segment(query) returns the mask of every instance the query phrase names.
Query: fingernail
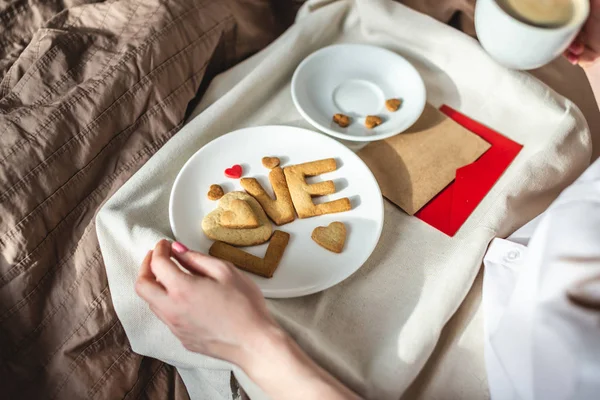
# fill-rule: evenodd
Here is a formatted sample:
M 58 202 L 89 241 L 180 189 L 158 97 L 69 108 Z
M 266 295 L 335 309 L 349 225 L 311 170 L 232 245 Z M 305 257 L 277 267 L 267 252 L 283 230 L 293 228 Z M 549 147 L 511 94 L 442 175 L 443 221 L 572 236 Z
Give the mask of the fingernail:
M 179 242 L 175 241 L 172 245 L 173 250 L 178 253 L 184 253 L 190 250 L 186 247 L 186 246 Z
M 578 63 L 579 57 L 573 54 L 568 54 L 567 57 L 568 60 L 571 64 L 576 65 Z
M 579 42 L 574 42 L 569 46 L 568 50 L 574 53 L 576 53 L 582 46 L 583 45 Z

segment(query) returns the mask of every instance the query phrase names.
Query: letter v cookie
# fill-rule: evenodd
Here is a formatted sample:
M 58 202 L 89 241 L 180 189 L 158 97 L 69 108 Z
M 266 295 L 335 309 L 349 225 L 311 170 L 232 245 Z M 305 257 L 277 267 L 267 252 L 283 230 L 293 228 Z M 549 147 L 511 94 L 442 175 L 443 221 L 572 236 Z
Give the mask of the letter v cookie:
M 331 172 L 337 169 L 336 161 L 332 158 L 290 166 L 283 169 L 293 203 L 299 218 L 306 218 L 321 215 L 346 211 L 351 210 L 351 205 L 348 198 L 344 198 L 320 204 L 314 204 L 312 200 L 312 196 L 321 196 L 335 193 L 335 186 L 332 180 L 320 182 L 313 184 L 308 184 L 305 179 L 307 177 L 316 176 L 327 172 Z
M 259 202 L 269 217 L 273 220 L 276 225 L 282 225 L 291 222 L 295 219 L 293 204 L 283 171 L 281 167 L 275 167 L 269 174 L 269 179 L 275 194 L 275 201 L 270 197 L 258 181 L 254 178 L 244 178 L 240 180 L 242 187 Z
M 213 243 L 209 250 L 209 255 L 231 262 L 239 268 L 248 272 L 267 278 L 271 278 L 278 266 L 289 241 L 290 236 L 288 233 L 276 230 L 274 233 L 269 244 L 264 258 L 257 257 L 240 249 L 219 241 Z

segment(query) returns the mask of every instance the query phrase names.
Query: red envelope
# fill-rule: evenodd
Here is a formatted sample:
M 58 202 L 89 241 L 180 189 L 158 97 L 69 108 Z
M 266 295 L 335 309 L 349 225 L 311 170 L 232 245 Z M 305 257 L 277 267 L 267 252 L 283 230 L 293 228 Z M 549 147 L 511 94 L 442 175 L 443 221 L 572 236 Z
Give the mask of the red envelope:
M 467 117 L 447 106 L 443 105 L 440 110 L 459 124 L 486 140 L 492 147 L 476 161 L 457 170 L 455 180 L 414 215 L 416 217 L 450 236 L 454 235 L 501 176 L 518 154 L 523 146 L 509 139 L 476 121 Z

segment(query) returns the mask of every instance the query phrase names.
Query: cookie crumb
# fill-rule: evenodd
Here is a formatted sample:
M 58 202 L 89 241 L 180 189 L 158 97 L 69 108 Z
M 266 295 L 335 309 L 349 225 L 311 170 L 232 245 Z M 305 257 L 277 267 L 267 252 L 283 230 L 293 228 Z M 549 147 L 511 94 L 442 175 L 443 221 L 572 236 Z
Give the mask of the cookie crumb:
M 366 117 L 365 121 L 365 125 L 368 129 L 372 129 L 376 127 L 377 126 L 382 124 L 382 119 L 379 117 L 370 115 Z
M 340 113 L 333 115 L 333 121 L 341 127 L 344 128 L 350 125 L 350 118 L 346 115 Z
M 212 184 L 214 185 L 211 185 L 207 194 L 208 199 L 214 201 L 215 201 L 221 198 L 224 194 L 224 192 L 221 186 L 216 184 Z
M 402 103 L 401 99 L 393 98 L 391 99 L 386 100 L 385 105 L 388 110 L 392 112 L 393 112 L 397 111 L 400 107 Z

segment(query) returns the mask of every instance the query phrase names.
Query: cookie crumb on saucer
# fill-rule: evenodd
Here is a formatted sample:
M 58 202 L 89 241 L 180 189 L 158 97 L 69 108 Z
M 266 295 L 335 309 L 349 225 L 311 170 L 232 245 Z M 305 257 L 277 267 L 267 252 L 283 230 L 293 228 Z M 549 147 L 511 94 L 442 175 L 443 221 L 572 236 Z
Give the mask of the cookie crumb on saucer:
M 386 100 L 385 105 L 388 110 L 392 112 L 393 112 L 397 111 L 400 107 L 402 103 L 401 99 L 393 98 L 391 99 Z
M 350 118 L 346 115 L 340 113 L 333 115 L 333 121 L 341 127 L 344 128 L 350 125 Z
M 365 125 L 368 129 L 372 129 L 376 127 L 377 126 L 382 124 L 382 120 L 381 118 L 377 116 L 370 115 L 366 117 L 365 121 Z

